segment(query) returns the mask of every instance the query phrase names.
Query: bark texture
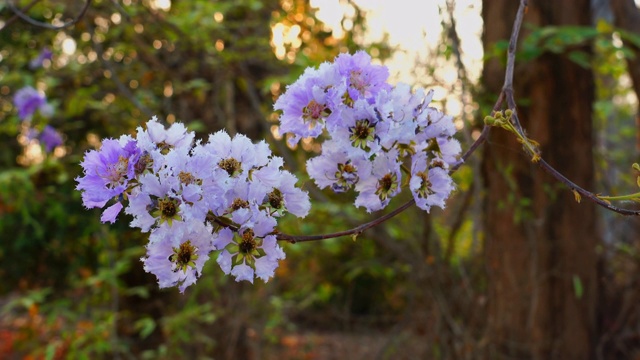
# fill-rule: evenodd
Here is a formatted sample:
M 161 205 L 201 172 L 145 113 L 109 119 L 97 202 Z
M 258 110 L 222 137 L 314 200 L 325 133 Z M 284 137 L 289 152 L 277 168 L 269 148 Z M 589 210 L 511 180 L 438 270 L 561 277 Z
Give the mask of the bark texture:
M 485 245 L 489 295 L 488 358 L 547 359 L 594 359 L 598 336 L 597 306 L 599 299 L 599 258 L 596 250 L 599 240 L 596 211 L 593 203 L 577 203 L 572 193 L 545 174 L 522 151 L 514 136 L 500 129 L 494 129 L 485 149 L 482 171 L 487 190 L 485 206 Z M 565 55 L 546 53 L 533 61 L 517 64 L 514 81 L 516 100 L 523 100 L 517 111 L 529 136 L 541 144 L 542 156 L 553 166 L 575 182 L 588 189 L 594 189 L 592 149 L 592 103 L 594 99 L 594 82 L 591 70 L 585 69 L 570 61 Z M 590 2 L 586 0 L 556 1 L 530 1 L 521 38 L 527 37 L 527 22 L 536 26 L 591 25 Z M 485 0 L 482 5 L 485 28 L 483 39 L 486 51 L 498 40 L 508 40 L 518 4 L 515 0 Z M 485 63 L 483 74 L 484 84 L 488 93 L 499 93 L 504 77 L 504 67 L 498 58 Z

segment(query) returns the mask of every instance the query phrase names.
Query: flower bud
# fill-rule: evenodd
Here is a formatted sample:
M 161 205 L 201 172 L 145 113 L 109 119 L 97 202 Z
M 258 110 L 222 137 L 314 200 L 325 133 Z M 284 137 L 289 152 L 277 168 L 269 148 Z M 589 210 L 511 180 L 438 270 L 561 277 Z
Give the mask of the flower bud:
M 484 118 L 484 124 L 488 126 L 491 126 L 495 125 L 496 121 L 495 117 L 487 116 Z

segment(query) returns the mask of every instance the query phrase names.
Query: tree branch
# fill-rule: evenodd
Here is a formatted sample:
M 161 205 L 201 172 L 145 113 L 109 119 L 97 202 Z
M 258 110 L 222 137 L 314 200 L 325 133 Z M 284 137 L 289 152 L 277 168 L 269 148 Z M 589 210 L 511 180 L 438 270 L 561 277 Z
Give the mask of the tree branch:
M 11 0 L 6 0 L 7 7 L 17 16 L 32 25 L 52 30 L 60 30 L 71 26 L 75 24 L 82 19 L 91 4 L 92 0 L 85 0 L 85 3 L 79 14 L 71 20 L 58 26 L 39 21 L 34 19 L 29 16 L 24 12 L 31 8 L 38 0 L 34 1 L 22 10 L 15 7 Z M 7 23 L 0 31 L 7 27 Z M 11 22 L 13 18 L 8 21 Z

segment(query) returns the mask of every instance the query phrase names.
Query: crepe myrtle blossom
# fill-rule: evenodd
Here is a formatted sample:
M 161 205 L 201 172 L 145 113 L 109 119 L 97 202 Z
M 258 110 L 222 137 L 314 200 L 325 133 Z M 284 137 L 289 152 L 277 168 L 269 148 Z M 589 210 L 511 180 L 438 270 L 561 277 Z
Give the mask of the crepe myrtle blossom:
M 176 122 L 167 128 L 159 122 L 155 115 L 146 124 L 146 130 L 138 126 L 136 138 L 139 146 L 142 152 L 148 155 L 148 165 L 152 166 L 155 172 L 164 166 L 164 155 L 175 149 L 183 149 L 190 150 L 195 136 L 193 132 L 188 132 L 184 124 Z
M 352 108 L 345 109 L 342 113 L 342 117 L 341 124 L 329 131 L 332 140 L 336 141 L 340 148 L 357 148 L 363 150 L 367 157 L 374 156 L 381 151 L 381 138 L 388 136 L 389 122 L 381 121 L 380 117 L 376 113 L 376 109 L 365 101 L 359 99 Z
M 387 153 L 383 153 L 375 158 L 372 165 L 372 170 L 370 175 L 363 179 L 357 184 L 355 189 L 360 193 L 354 202 L 357 207 L 361 206 L 366 208 L 367 212 L 377 211 L 387 206 L 391 199 L 401 191 L 401 184 L 402 176 L 400 168 L 400 164 L 397 159 L 398 154 L 397 150 L 393 149 Z
M 32 59 L 29 63 L 29 68 L 32 70 L 42 67 L 45 60 L 51 60 L 53 56 L 53 55 L 52 51 L 48 48 L 46 47 L 42 49 L 42 50 L 36 58 Z
M 345 90 L 344 84 L 334 64 L 324 63 L 318 69 L 308 68 L 295 83 L 287 87 L 287 91 L 277 99 L 274 105 L 274 109 L 283 111 L 280 120 L 280 132 L 294 135 L 288 140 L 290 144 L 295 145 L 302 137 L 317 137 L 322 133 L 326 123 L 333 123 L 339 121 L 341 97 Z
M 424 107 L 430 102 L 433 95 L 433 91 L 429 91 L 425 96 L 424 90 L 419 88 L 412 92 L 410 85 L 399 83 L 390 91 L 382 91 L 378 94 L 374 106 L 381 119 L 388 124 L 388 130 L 386 136 L 381 138 L 381 146 L 387 148 L 398 146 L 400 150 L 405 150 L 416 143 L 416 135 L 419 131 L 417 119 L 422 112 Z
M 371 63 L 371 58 L 365 51 L 359 51 L 354 54 L 343 53 L 337 56 L 335 60 L 335 64 L 339 73 L 343 78 L 346 84 L 347 90 L 343 95 L 343 100 L 348 106 L 350 102 L 360 99 L 365 99 L 368 101 L 373 102 L 378 92 L 382 90 L 390 90 L 391 86 L 387 82 L 389 75 L 389 71 L 387 67 L 379 65 L 375 65 Z
M 373 103 L 377 94 L 381 91 L 391 89 L 390 85 L 386 83 L 389 73 L 387 67 L 371 64 L 371 57 L 364 52 L 358 52 L 353 55 L 345 53 L 339 55 L 333 63 L 324 63 L 317 69 L 310 68 L 280 96 L 274 104 L 274 109 L 283 111 L 280 120 L 280 131 L 284 134 L 291 134 L 289 141 L 292 145 L 297 143 L 302 137 L 317 137 L 322 134 L 325 127 L 331 130 L 342 123 L 342 111 L 353 106 L 356 101 L 360 100 Z
M 249 138 L 241 134 L 236 135 L 233 139 L 223 130 L 221 130 L 210 136 L 207 143 L 203 145 L 205 150 L 212 155 L 212 162 L 217 169 L 224 170 L 220 173 L 226 174 L 224 181 L 230 183 L 237 181 L 245 181 L 249 175 L 250 170 L 264 166 L 268 163 L 271 152 L 266 142 L 262 141 L 254 145 Z
M 432 160 L 430 165 L 426 152 L 420 151 L 412 157 L 411 177 L 409 186 L 418 207 L 428 212 L 433 205 L 444 209 L 446 200 L 454 188 L 453 181 L 451 177 L 443 167 L 444 161 L 437 159 Z
M 30 86 L 26 86 L 17 91 L 14 97 L 14 105 L 17 109 L 19 118 L 24 121 L 26 120 L 30 120 L 37 110 L 45 117 L 51 116 L 53 112 L 52 106 L 48 104 L 45 95 L 40 93 L 34 88 Z
M 183 124 L 175 123 L 165 129 L 154 116 L 144 127 L 139 127 L 135 137 L 123 136 L 119 139 L 104 139 L 100 149 L 88 151 L 82 163 L 84 174 L 76 179 L 85 207 L 103 207 L 112 199 L 115 203 L 105 210 L 101 218 L 103 222 L 114 222 L 122 209 L 133 218 L 130 225 L 150 234 L 147 254 L 142 260 L 145 270 L 154 274 L 158 279 L 160 287 L 178 286 L 181 291 L 195 282 L 201 273 L 204 262 L 216 251 L 218 262 L 226 273 L 233 275 L 239 281 L 252 281 L 256 276 L 266 281 L 273 276 L 279 262 L 285 255 L 274 234 L 277 219 L 287 213 L 300 217 L 306 216 L 310 208 L 308 194 L 295 186 L 297 178 L 285 169 L 282 158 L 273 155 L 265 141 L 254 144 L 246 136 L 238 134 L 232 138 L 222 130 L 210 136 L 207 142 L 195 141 L 193 132 L 188 132 Z
M 177 190 L 181 188 L 179 177 L 172 176 L 170 169 L 164 168 L 158 173 L 145 173 L 139 177 L 140 188 L 137 194 L 130 197 L 129 205 L 125 210 L 126 213 L 134 217 L 130 227 L 139 227 L 142 232 L 147 232 L 152 229 L 164 227 L 171 227 L 174 222 L 184 222 L 184 207 L 187 205 L 180 195 Z
M 289 172 L 281 169 L 283 166 L 283 159 L 279 157 L 273 157 L 268 165 L 258 169 L 252 174 L 253 180 L 249 195 L 250 198 L 256 199 L 258 204 L 268 210 L 270 215 L 280 216 L 286 211 L 300 218 L 304 218 L 309 212 L 311 205 L 307 193 L 296 187 L 297 178 Z
M 266 282 L 274 275 L 275 270 L 278 266 L 278 261 L 285 258 L 285 253 L 278 244 L 275 235 L 270 234 L 275 226 L 275 220 L 261 212 L 256 212 L 252 221 L 252 226 L 243 225 L 235 235 L 229 228 L 219 230 L 217 237 L 214 241 L 214 246 L 222 251 L 217 260 L 224 273 L 233 275 L 238 282 L 244 280 L 252 283 L 255 276 Z
M 371 163 L 368 159 L 364 150 L 345 145 L 333 139 L 324 143 L 321 155 L 307 161 L 306 169 L 310 177 L 315 181 L 316 185 L 320 188 L 330 187 L 335 192 L 344 192 L 350 190 L 358 183 L 360 179 L 368 177 L 371 173 Z
M 140 259 L 144 265 L 144 270 L 153 274 L 157 277 L 160 288 L 178 286 L 181 293 L 188 287 L 195 283 L 200 276 L 204 265 L 209 258 L 210 254 L 214 249 L 212 230 L 211 226 L 198 222 L 188 224 L 184 223 L 178 224 L 170 228 L 160 228 L 153 231 L 150 236 L 150 240 L 146 247 L 147 251 L 146 256 Z
M 114 222 L 122 207 L 121 197 L 129 188 L 136 175 L 135 169 L 141 154 L 136 142 L 129 136 L 124 135 L 118 139 L 105 139 L 100 150 L 92 150 L 87 152 L 81 164 L 84 175 L 75 179 L 78 183 L 76 189 L 82 191 L 82 197 L 83 205 L 88 208 L 103 208 L 109 200 L 116 199 L 116 203 L 105 210 L 102 215 L 102 222 Z
M 63 144 L 63 140 L 62 136 L 56 129 L 49 125 L 46 125 L 43 130 L 39 135 L 40 142 L 44 145 L 46 152 L 50 153 L 54 148 Z

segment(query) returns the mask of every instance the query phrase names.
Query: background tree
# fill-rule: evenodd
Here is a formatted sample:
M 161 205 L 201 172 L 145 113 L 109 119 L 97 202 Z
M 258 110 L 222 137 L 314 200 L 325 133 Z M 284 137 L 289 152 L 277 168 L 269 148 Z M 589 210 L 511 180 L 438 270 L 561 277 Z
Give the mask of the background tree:
M 546 359 L 593 358 L 598 334 L 598 307 L 600 296 L 598 246 L 600 242 L 595 207 L 592 203 L 577 203 L 569 191 L 556 183 L 536 166 L 521 151 L 521 146 L 512 134 L 497 130 L 492 133 L 484 151 L 483 176 L 487 191 L 485 202 L 485 257 L 488 280 L 489 311 L 487 334 L 491 356 Z M 550 164 L 579 185 L 589 189 L 594 188 L 592 112 L 594 97 L 594 83 L 592 71 L 569 59 L 566 52 L 558 54 L 547 52 L 532 61 L 518 64 L 515 73 L 515 97 L 520 100 L 518 111 L 528 135 L 540 143 L 541 154 Z M 531 26 L 589 26 L 592 20 L 589 1 L 531 1 L 525 20 Z M 492 44 L 509 37 L 518 2 L 512 1 L 483 1 L 483 17 L 486 25 L 483 37 L 486 51 Z M 483 82 L 487 91 L 497 94 L 501 90 L 504 71 L 499 59 L 492 59 L 484 65 Z M 588 44 L 579 49 L 591 54 Z M 524 29 L 522 38 L 529 32 Z

